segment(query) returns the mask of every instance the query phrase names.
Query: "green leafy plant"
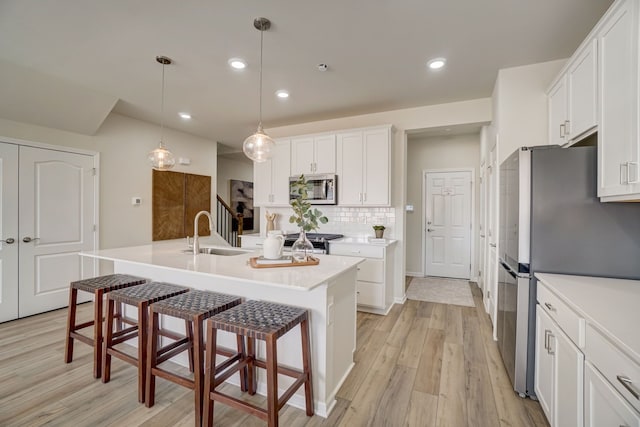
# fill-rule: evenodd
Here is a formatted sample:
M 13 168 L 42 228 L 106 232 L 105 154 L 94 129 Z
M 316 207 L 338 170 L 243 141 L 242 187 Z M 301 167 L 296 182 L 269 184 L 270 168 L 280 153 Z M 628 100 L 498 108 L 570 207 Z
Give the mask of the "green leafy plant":
M 289 219 L 289 223 L 294 223 L 299 227 L 306 232 L 319 229 L 319 223 L 325 224 L 328 222 L 328 218 L 322 214 L 322 212 L 315 208 L 313 208 L 308 200 L 308 192 L 312 189 L 303 174 L 299 177 L 297 181 L 291 185 L 291 195 L 293 198 L 290 203 L 294 213 Z
M 381 225 L 373 225 L 373 229 L 376 230 L 385 230 L 386 228 L 385 226 Z

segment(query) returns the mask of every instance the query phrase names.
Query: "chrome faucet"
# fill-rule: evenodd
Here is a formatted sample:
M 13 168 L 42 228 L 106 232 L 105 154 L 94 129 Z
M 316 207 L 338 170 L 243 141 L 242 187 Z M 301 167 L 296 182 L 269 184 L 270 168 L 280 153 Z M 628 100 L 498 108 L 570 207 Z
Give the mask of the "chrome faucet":
M 209 212 L 205 211 L 201 211 L 196 214 L 194 221 L 194 226 L 193 249 L 193 254 L 195 255 L 199 254 L 200 248 L 199 244 L 198 227 L 198 220 L 201 215 L 206 215 L 209 221 L 209 226 L 211 231 L 213 231 L 213 223 L 212 218 Z

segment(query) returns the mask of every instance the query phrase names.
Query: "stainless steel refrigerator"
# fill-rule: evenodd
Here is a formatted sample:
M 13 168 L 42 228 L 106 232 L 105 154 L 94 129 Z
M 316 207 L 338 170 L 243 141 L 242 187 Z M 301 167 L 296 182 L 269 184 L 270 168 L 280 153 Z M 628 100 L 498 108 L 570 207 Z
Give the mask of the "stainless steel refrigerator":
M 534 396 L 536 278 L 532 274 L 541 272 L 640 279 L 640 203 L 600 203 L 597 197 L 597 147 L 564 148 L 544 146 L 518 149 L 500 165 L 499 256 L 497 334 L 499 348 L 507 371 L 516 391 L 522 396 Z

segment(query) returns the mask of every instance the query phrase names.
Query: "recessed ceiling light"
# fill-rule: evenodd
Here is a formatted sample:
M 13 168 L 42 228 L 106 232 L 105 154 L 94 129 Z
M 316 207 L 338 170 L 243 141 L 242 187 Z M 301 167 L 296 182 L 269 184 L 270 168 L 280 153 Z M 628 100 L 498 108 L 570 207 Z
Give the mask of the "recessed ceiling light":
M 285 99 L 289 97 L 289 95 L 288 91 L 284 90 L 278 90 L 277 92 L 276 90 L 276 95 L 278 98 Z
M 446 59 L 444 58 L 436 58 L 431 60 L 427 63 L 427 64 L 430 69 L 435 70 L 443 68 L 446 63 Z
M 246 68 L 247 65 L 245 61 L 240 58 L 232 58 L 228 60 L 228 63 L 232 68 L 240 70 Z
M 181 113 L 178 113 L 181 118 L 186 120 L 191 119 L 191 115 L 189 113 L 183 112 L 179 112 Z

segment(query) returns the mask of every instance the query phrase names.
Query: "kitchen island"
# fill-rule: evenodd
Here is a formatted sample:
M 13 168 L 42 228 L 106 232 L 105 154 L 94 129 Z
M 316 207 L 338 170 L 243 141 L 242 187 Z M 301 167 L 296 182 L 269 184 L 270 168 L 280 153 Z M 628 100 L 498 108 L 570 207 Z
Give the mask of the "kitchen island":
M 319 265 L 311 266 L 254 269 L 248 265 L 249 259 L 260 254 L 226 247 L 220 249 L 238 252 L 232 255 L 193 254 L 185 252 L 186 246 L 184 241 L 168 241 L 141 246 L 82 252 L 80 256 L 113 262 L 113 272 L 133 274 L 155 280 L 188 286 L 196 289 L 207 290 L 235 295 L 248 299 L 264 300 L 307 308 L 310 312 L 310 324 L 314 407 L 316 414 L 324 417 L 328 416 L 336 402 L 335 395 L 352 368 L 356 341 L 356 278 L 357 266 L 364 259 L 351 257 L 316 255 L 320 260 Z M 299 328 L 295 328 L 278 340 L 278 363 L 298 368 L 302 368 L 300 336 Z M 160 320 L 163 328 L 184 333 L 184 321 L 166 317 Z M 225 332 L 221 332 L 218 341 L 220 345 L 230 348 L 235 347 L 235 337 Z M 301 389 L 287 403 L 304 409 L 304 396 Z M 263 371 L 259 369 L 258 392 L 266 395 L 266 382 Z M 287 377 L 279 376 L 279 390 L 284 391 L 293 382 Z M 186 355 L 180 355 L 172 361 L 188 366 Z M 265 353 L 264 343 L 260 342 L 257 355 L 264 359 Z M 213 247 L 202 241 L 201 248 Z M 136 317 L 129 309 L 126 316 Z M 238 383 L 237 375 L 229 379 Z

